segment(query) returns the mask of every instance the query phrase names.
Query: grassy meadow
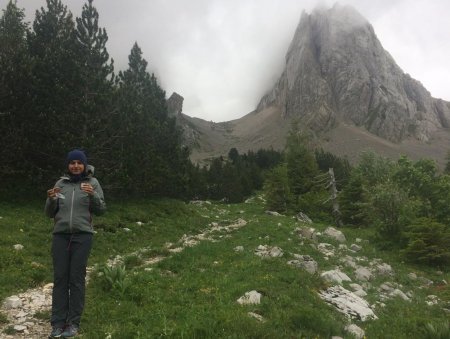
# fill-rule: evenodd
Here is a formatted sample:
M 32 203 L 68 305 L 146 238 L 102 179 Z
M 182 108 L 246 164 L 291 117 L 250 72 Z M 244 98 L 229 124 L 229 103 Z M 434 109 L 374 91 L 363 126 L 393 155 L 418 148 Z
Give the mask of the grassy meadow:
M 313 275 L 287 264 L 294 254 L 308 254 L 318 262 L 320 271 L 330 270 L 341 264 L 338 256 L 326 260 L 308 241 L 302 241 L 293 230 L 301 225 L 291 216 L 273 216 L 266 214 L 262 199 L 255 197 L 249 203 L 235 204 L 216 203 L 190 204 L 173 200 L 142 200 L 110 203 L 106 215 L 94 219 L 96 233 L 89 265 L 93 267 L 88 286 L 85 312 L 82 319 L 81 333 L 83 338 L 328 338 L 334 336 L 352 338 L 344 329 L 349 320 L 319 298 L 318 291 L 329 286 L 317 274 Z M 381 251 L 371 244 L 372 231 L 365 229 L 343 228 L 349 246 L 358 238 L 365 239 L 362 251 L 352 255 L 381 259 L 392 266 L 395 274 L 392 278 L 376 277 L 371 283 L 366 299 L 371 305 L 379 300 L 377 288 L 382 282 L 389 281 L 401 284 L 403 291 L 412 291 L 413 295 L 410 302 L 395 298 L 384 301 L 385 307 L 374 308 L 379 319 L 365 322 L 351 321 L 365 330 L 367 338 L 447 338 L 448 332 L 439 329 L 448 325 L 448 316 L 440 305 L 429 306 L 424 303 L 427 295 L 436 295 L 445 303 L 450 303 L 450 287 L 439 283 L 425 288 L 406 276 L 412 271 L 436 282 L 450 279 L 449 268 L 430 268 L 407 265 L 398 253 Z M 0 299 L 27 289 L 50 282 L 52 273 L 50 253 L 52 221 L 43 215 L 43 202 L 22 204 L 0 203 Z M 213 239 L 200 241 L 196 246 L 186 247 L 179 253 L 168 249 L 183 246 L 179 241 L 184 236 L 197 235 L 210 228 L 212 223 L 223 226 L 235 223 L 240 217 L 248 223 L 239 229 L 217 231 L 210 234 Z M 279 246 L 285 253 L 282 257 L 261 259 L 254 251 L 260 245 Z M 236 300 L 252 289 L 262 294 L 261 303 L 257 305 L 239 305 Z M 123 263 L 110 268 L 105 263 L 119 255 Z M 322 231 L 330 225 L 317 223 L 311 226 Z M 342 267 L 343 271 L 353 279 L 353 270 Z M 261 315 L 262 321 L 249 315 L 249 311 Z M 17 243 L 25 247 L 18 252 L 12 247 Z M 319 238 L 319 242 L 327 242 L 337 246 L 332 240 Z M 235 251 L 237 246 L 243 246 L 243 251 Z

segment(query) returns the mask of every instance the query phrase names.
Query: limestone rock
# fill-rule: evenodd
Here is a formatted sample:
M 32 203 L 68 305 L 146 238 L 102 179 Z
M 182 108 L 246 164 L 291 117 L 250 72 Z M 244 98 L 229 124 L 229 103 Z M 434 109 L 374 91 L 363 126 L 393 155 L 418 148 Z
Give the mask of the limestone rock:
M 300 222 L 308 224 L 312 224 L 312 220 L 305 214 L 302 212 L 300 212 L 296 215 L 296 219 Z
M 175 92 L 174 91 L 167 101 L 167 107 L 168 115 L 171 117 L 176 117 L 180 115 L 182 113 L 183 105 L 184 98 L 182 96 Z
M 27 328 L 27 326 L 21 325 L 16 325 L 13 327 L 15 331 L 20 332 L 24 332 Z
M 338 270 L 332 270 L 324 272 L 321 275 L 321 277 L 327 281 L 332 282 L 342 283 L 344 281 L 351 281 L 351 279 L 344 273 Z
M 322 299 L 336 307 L 338 311 L 344 314 L 350 318 L 359 319 L 357 320 L 365 321 L 371 319 L 377 319 L 377 317 L 366 301 L 360 297 L 342 287 L 338 285 L 336 286 L 332 286 L 325 290 L 319 292 L 319 294 Z
M 428 306 L 437 305 L 439 303 L 440 299 L 435 295 L 429 295 L 426 297 L 426 301 L 425 301 Z
M 408 278 L 414 281 L 417 280 L 417 275 L 413 272 L 412 272 L 408 274 Z
M 350 247 L 351 250 L 355 252 L 357 252 L 361 251 L 362 247 L 356 244 L 352 244 Z
M 20 298 L 19 297 L 14 295 L 5 299 L 4 304 L 4 308 L 7 309 L 13 309 L 22 306 L 22 302 Z
M 356 262 L 354 258 L 348 255 L 345 256 L 340 258 L 339 261 L 345 265 L 346 266 L 356 269 L 357 267 L 357 266 Z
M 353 335 L 355 339 L 360 339 L 364 338 L 365 334 L 365 331 L 361 329 L 361 328 L 354 324 L 351 324 L 347 326 L 346 325 L 345 329 L 347 332 Z
M 317 247 L 318 251 L 319 251 L 327 257 L 333 257 L 335 254 L 335 249 L 333 245 L 326 243 L 320 243 Z
M 360 267 L 356 269 L 355 274 L 356 279 L 360 281 L 368 281 L 372 278 L 372 274 L 370 270 L 364 267 Z
M 288 261 L 288 264 L 306 270 L 308 273 L 313 274 L 317 272 L 318 268 L 318 264 L 313 258 L 308 255 L 302 255 L 294 254 L 295 260 Z
M 392 275 L 393 273 L 392 267 L 388 264 L 384 263 L 380 263 L 382 264 L 375 265 L 374 270 L 380 275 Z
M 299 227 L 295 229 L 295 231 L 300 237 L 314 241 L 318 241 L 317 240 L 316 230 L 314 228 L 310 227 Z
M 346 240 L 345 235 L 340 231 L 332 227 L 328 227 L 324 232 L 323 234 L 337 241 L 342 243 L 347 241 Z
M 274 257 L 279 257 L 283 256 L 283 252 L 281 248 L 277 247 L 278 246 L 271 247 L 267 245 L 259 245 L 255 251 L 255 254 L 263 258 Z
M 265 319 L 260 315 L 254 312 L 248 312 L 248 314 L 249 316 L 254 318 L 261 322 L 265 322 Z
M 275 211 L 269 211 L 269 210 L 265 212 L 266 214 L 274 216 L 282 216 L 281 214 Z
M 253 304 L 260 304 L 261 297 L 262 295 L 258 292 L 256 290 L 252 290 L 252 291 L 247 292 L 237 300 L 238 303 L 242 305 Z

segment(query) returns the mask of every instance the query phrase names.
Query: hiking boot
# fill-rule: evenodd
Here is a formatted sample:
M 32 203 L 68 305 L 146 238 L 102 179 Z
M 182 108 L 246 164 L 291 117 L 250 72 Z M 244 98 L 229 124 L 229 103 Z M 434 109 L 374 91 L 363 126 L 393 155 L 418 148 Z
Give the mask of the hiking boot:
M 52 330 L 49 336 L 48 337 L 49 339 L 54 338 L 61 338 L 63 331 L 64 333 L 64 329 L 63 327 L 59 327 L 55 326 L 56 327 L 52 327 Z
M 77 326 L 72 324 L 73 325 L 68 325 L 65 329 L 63 333 L 62 331 L 61 337 L 66 338 L 73 337 L 77 335 L 78 333 L 78 328 Z

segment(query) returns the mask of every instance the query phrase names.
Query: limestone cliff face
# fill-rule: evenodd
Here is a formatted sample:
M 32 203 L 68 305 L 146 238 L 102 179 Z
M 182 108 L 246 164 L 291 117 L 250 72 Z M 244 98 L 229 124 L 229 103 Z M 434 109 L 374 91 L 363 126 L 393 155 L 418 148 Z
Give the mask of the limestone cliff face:
M 398 142 L 408 137 L 413 137 L 422 141 L 428 141 L 431 133 L 442 127 L 446 128 L 450 126 L 450 103 L 432 97 L 422 84 L 403 72 L 378 40 L 371 25 L 352 7 L 336 5 L 330 9 L 316 9 L 310 14 L 303 12 L 298 26 L 287 53 L 285 69 L 272 90 L 261 99 L 256 111 L 261 111 L 271 106 L 278 106 L 284 118 L 299 118 L 302 123 L 319 132 L 332 129 L 341 121 L 363 127 L 372 133 L 390 141 Z
M 198 146 L 199 133 L 193 124 L 190 122 L 188 117 L 183 114 L 183 106 L 184 98 L 174 91 L 171 96 L 167 100 L 168 117 L 175 118 L 177 125 L 180 126 L 183 132 L 183 144 L 188 147 L 192 149 Z
M 174 117 L 176 118 L 182 113 L 183 105 L 184 98 L 182 96 L 175 92 L 173 92 L 171 96 L 167 99 L 167 105 L 168 113 L 169 117 Z

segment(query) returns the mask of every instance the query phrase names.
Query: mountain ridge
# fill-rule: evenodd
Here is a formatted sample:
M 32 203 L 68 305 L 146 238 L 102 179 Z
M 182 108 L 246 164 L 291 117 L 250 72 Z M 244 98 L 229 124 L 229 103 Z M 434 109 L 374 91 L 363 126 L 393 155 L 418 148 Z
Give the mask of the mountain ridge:
M 302 128 L 312 131 L 317 137 L 316 144 L 321 147 L 331 149 L 339 155 L 355 158 L 354 151 L 361 151 L 363 144 L 390 157 L 405 154 L 415 159 L 427 156 L 433 158 L 441 167 L 447 154 L 442 142 L 448 145 L 450 120 L 450 103 L 440 99 L 433 98 L 423 85 L 402 70 L 388 52 L 384 50 L 369 22 L 353 8 L 336 4 L 330 10 L 323 7 L 317 8 L 310 14 L 303 11 L 293 38 L 286 54 L 285 68 L 272 89 L 263 95 L 255 110 L 238 119 L 221 123 L 200 123 L 201 119 L 180 115 L 180 120 L 191 126 L 184 131 L 191 131 L 191 136 L 196 135 L 195 142 L 187 141 L 192 147 L 192 157 L 195 162 L 211 156 L 225 155 L 232 146 L 242 152 L 264 148 L 282 149 L 286 135 L 293 121 L 297 121 Z M 342 140 L 348 140 L 351 145 L 344 145 Z M 347 134 L 354 134 L 353 138 L 347 138 Z M 356 144 L 352 140 L 365 140 Z M 340 148 L 335 144 L 343 144 Z

